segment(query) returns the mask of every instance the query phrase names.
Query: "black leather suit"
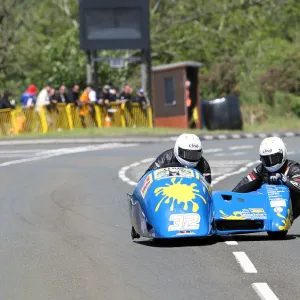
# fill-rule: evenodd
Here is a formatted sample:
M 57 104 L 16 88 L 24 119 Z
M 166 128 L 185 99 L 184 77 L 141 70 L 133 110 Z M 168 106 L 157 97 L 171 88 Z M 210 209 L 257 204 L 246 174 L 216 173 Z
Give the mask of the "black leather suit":
M 156 169 L 161 168 L 168 165 L 169 164 L 176 164 L 180 165 L 180 164 L 176 158 L 174 152 L 174 148 L 170 148 L 172 149 L 167 150 L 158 156 L 156 159 L 150 166 L 145 173 L 145 175 L 148 171 Z M 211 184 L 212 179 L 211 176 L 211 171 L 210 167 L 208 163 L 203 156 L 202 156 L 199 162 L 195 168 L 196 169 L 203 175 L 208 183 Z
M 284 183 L 290 190 L 291 198 L 293 209 L 293 216 L 295 220 L 300 214 L 300 164 L 296 162 L 288 159 L 279 171 L 272 173 L 267 170 L 261 163 L 247 176 L 242 179 L 233 190 L 233 192 L 237 192 L 244 193 L 254 191 L 260 188 L 263 183 L 268 183 L 268 179 L 274 174 L 279 173 L 285 175 L 287 179 Z

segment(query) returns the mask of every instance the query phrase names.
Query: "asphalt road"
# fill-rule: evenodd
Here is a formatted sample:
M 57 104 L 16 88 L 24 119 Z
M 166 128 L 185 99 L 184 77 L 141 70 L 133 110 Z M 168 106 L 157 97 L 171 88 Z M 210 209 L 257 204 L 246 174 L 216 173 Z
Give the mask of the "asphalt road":
M 2 188 L 0 207 L 0 299 L 25 300 L 111 299 L 174 299 L 251 299 L 260 299 L 250 285 L 259 282 L 266 282 L 279 299 L 299 300 L 300 290 L 300 244 L 298 219 L 294 224 L 287 239 L 283 241 L 270 241 L 265 234 L 234 236 L 235 245 L 227 245 L 223 240 L 213 239 L 190 241 L 179 241 L 168 244 L 156 244 L 143 239 L 131 242 L 126 192 L 130 192 L 135 188 L 119 178 L 119 171 L 122 167 L 153 157 L 174 144 L 164 144 L 136 145 L 86 148 L 76 145 L 62 146 L 3 146 L 0 151 L 1 183 Z M 230 176 L 234 172 L 249 163 L 257 160 L 258 139 L 240 140 L 204 141 L 204 155 L 213 167 L 214 189 L 232 189 L 246 171 Z M 245 252 L 257 270 L 254 274 L 245 274 L 233 255 L 235 251 Z M 127 170 L 126 180 L 137 181 L 149 163 L 139 163 Z M 300 160 L 299 148 L 300 138 L 285 138 L 291 159 Z M 227 178 L 221 179 L 224 173 L 228 174 Z M 52 148 L 57 152 L 49 152 Z

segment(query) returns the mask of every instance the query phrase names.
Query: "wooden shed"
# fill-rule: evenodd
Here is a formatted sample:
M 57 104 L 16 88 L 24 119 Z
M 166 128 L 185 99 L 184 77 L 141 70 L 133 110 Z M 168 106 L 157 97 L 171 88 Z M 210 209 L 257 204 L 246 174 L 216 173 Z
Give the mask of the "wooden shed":
M 199 68 L 203 65 L 199 62 L 188 61 L 165 65 L 156 66 L 152 68 L 153 102 L 154 122 L 156 127 L 192 128 L 200 128 L 200 93 L 198 73 Z M 186 80 L 190 81 L 191 85 L 189 89 L 189 97 L 191 100 L 191 105 L 189 108 L 186 103 L 187 95 L 187 91 L 185 87 Z M 197 112 L 198 120 L 195 122 L 190 122 L 192 116 L 195 116 L 195 109 Z

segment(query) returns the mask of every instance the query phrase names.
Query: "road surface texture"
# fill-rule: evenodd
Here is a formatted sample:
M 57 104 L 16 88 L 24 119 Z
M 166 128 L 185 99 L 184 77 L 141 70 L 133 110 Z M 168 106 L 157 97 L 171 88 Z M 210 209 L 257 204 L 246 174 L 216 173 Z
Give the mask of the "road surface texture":
M 227 240 L 212 238 L 201 240 L 176 241 L 169 244 L 154 243 L 145 239 L 132 241 L 130 235 L 130 225 L 125 192 L 132 192 L 134 185 L 150 163 L 147 159 L 154 158 L 163 151 L 174 146 L 171 142 L 156 144 L 71 145 L 50 145 L 2 146 L 0 152 L 1 182 L 2 187 L 0 213 L 1 234 L 0 239 L 0 299 L 21 300 L 99 300 L 112 299 L 132 300 L 223 299 L 268 299 L 300 299 L 300 254 L 299 223 L 297 219 L 285 241 L 270 241 L 266 234 L 233 236 Z M 246 174 L 255 165 L 260 139 L 204 141 L 204 155 L 213 168 L 214 189 L 232 189 L 242 176 Z M 300 160 L 299 146 L 300 138 L 285 138 L 291 159 Z

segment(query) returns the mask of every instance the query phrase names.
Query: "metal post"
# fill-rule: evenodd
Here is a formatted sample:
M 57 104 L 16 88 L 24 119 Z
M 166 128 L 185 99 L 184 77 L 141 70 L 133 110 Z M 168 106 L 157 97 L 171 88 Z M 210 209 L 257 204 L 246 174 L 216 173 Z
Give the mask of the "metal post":
M 152 64 L 151 53 L 150 49 L 147 49 L 145 54 L 146 58 L 147 66 L 147 93 L 150 104 L 150 105 L 153 111 L 153 106 L 152 89 Z
M 147 82 L 147 69 L 146 62 L 143 60 L 141 64 L 141 88 L 145 90 L 146 90 Z
M 86 52 L 87 56 L 87 60 L 86 71 L 87 72 L 86 75 L 87 76 L 86 81 L 87 85 L 90 85 L 92 82 L 92 76 L 91 63 L 92 59 L 91 61 L 91 55 L 90 51 L 88 51 Z
M 93 81 L 94 89 L 97 93 L 98 91 L 99 82 L 98 75 L 98 63 L 95 59 L 94 61 L 94 79 Z M 97 51 L 94 51 L 93 53 L 93 57 L 96 58 L 97 56 Z

